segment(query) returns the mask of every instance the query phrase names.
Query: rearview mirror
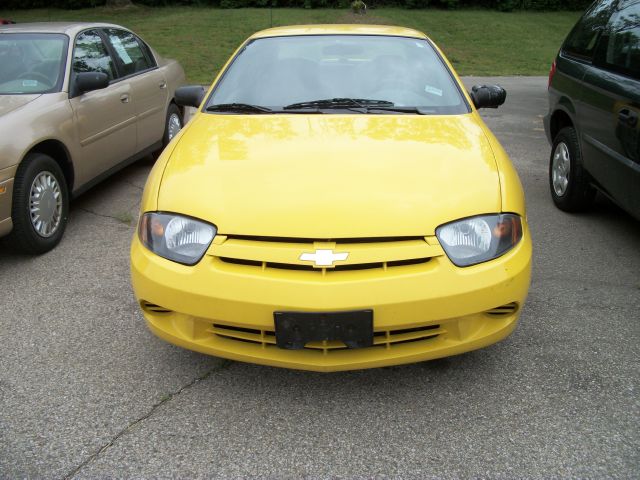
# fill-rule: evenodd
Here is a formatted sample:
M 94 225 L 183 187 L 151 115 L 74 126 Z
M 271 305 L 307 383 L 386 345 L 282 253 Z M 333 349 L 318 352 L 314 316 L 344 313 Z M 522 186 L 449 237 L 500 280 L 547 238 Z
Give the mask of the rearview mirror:
M 81 72 L 75 74 L 75 84 L 77 93 L 80 94 L 91 91 L 106 88 L 109 84 L 109 79 L 106 73 L 99 72 Z
M 206 91 L 203 86 L 197 85 L 190 85 L 177 88 L 175 92 L 175 102 L 180 106 L 187 107 L 191 107 L 198 108 L 202 102 L 205 95 Z
M 476 109 L 485 108 L 497 108 L 505 102 L 506 98 L 506 93 L 505 89 L 498 85 L 474 85 L 470 94 L 471 97 Z

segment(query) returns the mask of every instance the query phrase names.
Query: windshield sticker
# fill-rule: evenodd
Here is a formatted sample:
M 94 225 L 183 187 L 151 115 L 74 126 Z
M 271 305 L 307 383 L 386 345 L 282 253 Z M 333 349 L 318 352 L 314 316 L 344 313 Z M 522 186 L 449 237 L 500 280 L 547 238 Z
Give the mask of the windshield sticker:
M 442 90 L 429 85 L 426 85 L 424 89 L 426 93 L 430 93 L 441 97 L 443 95 L 443 91 Z
M 133 61 L 122 44 L 121 39 L 115 36 L 110 36 L 111 43 L 114 48 L 124 64 L 128 65 L 134 62 Z
M 38 85 L 38 81 L 36 80 L 30 80 L 24 79 L 26 80 L 22 80 L 22 86 L 25 87 L 37 87 Z

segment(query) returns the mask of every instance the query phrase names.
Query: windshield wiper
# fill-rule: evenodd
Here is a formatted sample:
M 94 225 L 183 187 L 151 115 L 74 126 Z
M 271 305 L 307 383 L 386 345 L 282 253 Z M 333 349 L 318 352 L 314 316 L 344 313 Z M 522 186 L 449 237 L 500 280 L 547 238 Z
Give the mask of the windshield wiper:
M 206 107 L 206 111 L 215 112 L 249 113 L 255 113 L 259 114 L 274 113 L 272 109 L 262 106 L 242 103 L 228 103 L 226 104 L 218 104 L 210 105 Z
M 337 108 L 354 110 L 365 114 L 367 107 L 385 107 L 389 107 L 394 105 L 393 103 L 385 100 L 361 99 L 357 98 L 332 98 L 330 99 L 323 99 L 311 101 L 295 103 L 283 107 L 283 110 L 312 109 L 326 109 Z
M 410 106 L 399 106 L 391 105 L 389 106 L 375 106 L 367 107 L 367 112 L 372 111 L 383 111 L 405 113 L 417 113 L 421 115 L 425 115 L 437 113 L 435 110 L 420 107 Z
M 352 98 L 331 98 L 290 104 L 284 107 L 280 110 L 251 104 L 241 103 L 230 103 L 209 105 L 205 111 L 216 112 L 245 113 L 256 114 L 291 113 L 323 113 L 322 110 L 333 109 L 344 109 L 364 114 L 374 111 L 383 111 L 405 113 L 417 113 L 423 115 L 436 113 L 435 111 L 419 107 L 407 106 L 397 106 L 391 101 L 383 100 Z

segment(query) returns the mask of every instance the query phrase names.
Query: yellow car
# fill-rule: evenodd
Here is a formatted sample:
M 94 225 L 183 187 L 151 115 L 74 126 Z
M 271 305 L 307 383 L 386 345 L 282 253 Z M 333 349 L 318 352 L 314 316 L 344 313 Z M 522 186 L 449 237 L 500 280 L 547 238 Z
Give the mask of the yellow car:
M 304 370 L 333 371 L 396 365 L 454 355 L 490 345 L 508 336 L 516 325 L 528 291 L 532 248 L 521 184 L 508 156 L 476 112 L 479 107 L 498 107 L 507 94 L 498 86 L 475 86 L 469 95 L 441 51 L 422 32 L 398 27 L 349 25 L 277 27 L 254 34 L 235 52 L 207 93 L 199 87 L 183 87 L 176 92 L 177 103 L 199 107 L 193 119 L 171 142 L 153 168 L 144 191 L 138 229 L 131 248 L 132 285 L 150 330 L 166 341 L 199 352 L 240 361 Z

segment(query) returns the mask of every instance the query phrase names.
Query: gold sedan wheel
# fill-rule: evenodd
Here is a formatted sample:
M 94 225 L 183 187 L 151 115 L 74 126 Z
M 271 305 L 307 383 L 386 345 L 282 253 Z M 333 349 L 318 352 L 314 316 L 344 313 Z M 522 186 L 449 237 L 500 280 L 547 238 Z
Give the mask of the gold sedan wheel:
M 67 223 L 68 207 L 68 196 L 66 180 L 60 165 L 50 156 L 39 153 L 28 154 L 19 167 L 14 182 L 14 189 L 12 207 L 12 215 L 13 229 L 10 235 L 9 240 L 17 250 L 32 254 L 38 254 L 46 252 L 52 249 L 60 242 Z

